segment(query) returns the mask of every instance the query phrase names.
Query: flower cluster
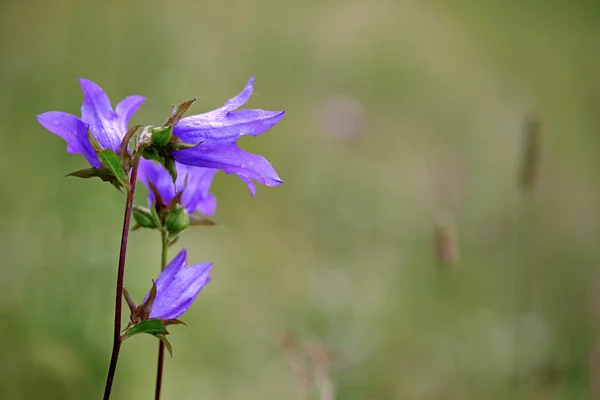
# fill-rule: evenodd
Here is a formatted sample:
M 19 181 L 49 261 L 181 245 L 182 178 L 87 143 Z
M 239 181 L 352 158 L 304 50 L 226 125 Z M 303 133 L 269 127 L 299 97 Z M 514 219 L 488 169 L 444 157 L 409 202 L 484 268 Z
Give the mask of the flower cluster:
M 258 136 L 271 128 L 283 118 L 285 112 L 256 109 L 237 110 L 247 102 L 253 92 L 254 80 L 253 76 L 240 93 L 226 101 L 221 107 L 203 114 L 184 117 L 193 100 L 176 107 L 163 126 L 136 126 L 129 128 L 129 121 L 145 100 L 142 96 L 128 96 L 113 108 L 108 96 L 100 86 L 89 80 L 79 79 L 84 98 L 80 116 L 57 111 L 43 113 L 37 116 L 40 125 L 65 140 L 69 154 L 83 154 L 91 167 L 69 175 L 85 178 L 97 177 L 127 191 L 126 214 L 117 282 L 117 296 L 115 326 L 116 336 L 104 397 L 109 397 L 120 343 L 125 339 L 139 333 L 148 333 L 158 337 L 171 352 L 171 347 L 165 337 L 168 333 L 165 326 L 181 323 L 178 319 L 189 308 L 203 288 L 210 280 L 211 262 L 187 266 L 187 252 L 184 248 L 167 266 L 167 250 L 189 225 L 212 225 L 210 218 L 216 211 L 216 198 L 210 191 L 214 177 L 219 170 L 236 175 L 247 185 L 252 196 L 256 193 L 255 182 L 268 186 L 275 186 L 283 183 L 272 166 L 263 156 L 244 151 L 236 144 L 240 136 Z M 129 218 L 128 213 L 134 217 L 138 227 L 151 228 L 161 232 L 163 249 L 162 270 L 143 302 L 138 307 L 122 285 Z M 132 205 L 136 179 L 148 188 L 147 207 Z M 122 333 L 120 327 L 120 303 L 122 293 L 131 311 L 130 323 Z M 162 371 L 162 361 L 159 356 L 159 378 Z M 160 394 L 160 379 L 157 379 L 157 394 Z

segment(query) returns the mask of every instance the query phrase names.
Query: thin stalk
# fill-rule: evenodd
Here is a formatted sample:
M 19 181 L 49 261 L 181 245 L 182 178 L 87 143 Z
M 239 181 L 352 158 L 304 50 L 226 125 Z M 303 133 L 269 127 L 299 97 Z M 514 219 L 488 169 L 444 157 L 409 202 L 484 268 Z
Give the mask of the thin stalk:
M 141 153 L 138 151 L 134 158 L 130 176 L 129 188 L 127 192 L 126 202 L 119 258 L 116 286 L 115 313 L 114 324 L 114 337 L 110 365 L 107 375 L 105 389 L 103 399 L 108 400 L 110 399 L 113 381 L 117 365 L 122 340 L 121 335 L 121 318 L 123 291 L 124 274 L 128 237 L 130 226 L 133 202 L 137 178 L 137 174 Z
M 164 351 L 165 349 L 163 341 L 159 341 L 158 357 L 157 364 L 156 384 L 155 389 L 155 400 L 160 400 L 162 384 L 162 380 L 164 360 Z M 164 270 L 167 264 L 169 243 L 168 238 L 168 233 L 164 228 L 161 232 L 162 245 L 161 258 L 161 272 Z

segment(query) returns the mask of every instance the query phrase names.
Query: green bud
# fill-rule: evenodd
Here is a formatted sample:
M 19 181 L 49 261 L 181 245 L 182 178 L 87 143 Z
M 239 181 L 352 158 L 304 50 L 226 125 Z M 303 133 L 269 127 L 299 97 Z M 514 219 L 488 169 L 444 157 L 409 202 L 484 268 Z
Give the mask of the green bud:
M 165 220 L 165 224 L 169 233 L 180 233 L 188 227 L 190 223 L 190 218 L 186 210 L 180 205 L 178 205 L 170 211 Z
M 160 221 L 155 217 L 155 213 L 152 213 L 148 208 L 138 206 L 134 206 L 132 212 L 135 220 L 141 227 L 154 229 L 160 227 Z
M 168 126 L 164 127 L 156 127 L 151 129 L 152 139 L 152 144 L 160 147 L 164 146 L 168 143 L 172 136 L 173 126 Z

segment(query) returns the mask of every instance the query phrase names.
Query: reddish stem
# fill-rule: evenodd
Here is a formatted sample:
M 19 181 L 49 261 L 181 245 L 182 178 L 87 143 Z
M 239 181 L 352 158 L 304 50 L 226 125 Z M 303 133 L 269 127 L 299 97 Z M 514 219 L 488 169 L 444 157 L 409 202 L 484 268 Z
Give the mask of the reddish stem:
M 122 340 L 121 335 L 121 318 L 123 291 L 124 272 L 128 238 L 128 234 L 130 230 L 130 225 L 134 195 L 137 178 L 137 174 L 141 152 L 135 155 L 130 176 L 129 188 L 127 194 L 122 234 L 116 285 L 115 313 L 114 324 L 114 338 L 110 364 L 107 376 L 103 400 L 109 400 L 111 393 L 113 381 L 117 365 Z

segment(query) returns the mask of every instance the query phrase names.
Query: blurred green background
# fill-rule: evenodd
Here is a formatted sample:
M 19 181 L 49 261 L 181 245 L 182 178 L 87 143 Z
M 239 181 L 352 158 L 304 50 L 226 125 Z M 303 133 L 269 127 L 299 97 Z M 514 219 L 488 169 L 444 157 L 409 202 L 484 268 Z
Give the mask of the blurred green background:
M 213 279 L 184 318 L 189 326 L 171 328 L 174 357 L 166 362 L 164 399 L 555 399 L 600 398 L 600 365 L 592 356 L 600 328 L 600 45 L 600 3 L 596 1 L 436 1 L 364 0 L 196 2 L 195 1 L 3 1 L 0 7 L 0 111 L 2 138 L 0 214 L 3 225 L 0 278 L 0 399 L 100 399 L 111 348 L 114 285 L 124 197 L 103 182 L 63 178 L 67 173 L 87 166 L 83 156 L 67 156 L 64 142 L 39 126 L 34 115 L 54 109 L 78 114 L 82 95 L 76 78 L 92 79 L 106 90 L 114 104 L 127 95 L 138 94 L 148 98 L 131 123 L 155 124 L 165 120 L 172 104 L 197 96 L 192 113 L 209 111 L 240 91 L 251 74 L 256 76 L 255 92 L 247 107 L 288 111 L 282 123 L 260 137 L 239 140 L 243 148 L 267 156 L 286 183 L 276 188 L 261 187 L 253 199 L 237 178 L 219 173 L 213 189 L 219 201 L 215 228 L 190 230 L 170 254 L 185 246 L 191 262 L 214 261 Z M 154 384 L 156 339 L 148 336 L 124 343 L 113 393 L 114 399 L 150 399 Z M 147 230 L 131 235 L 125 285 L 137 300 L 146 293 L 159 268 L 159 237 Z M 543 124 L 536 178 L 528 191 L 519 186 L 524 120 L 534 114 Z M 443 248 L 436 251 L 436 233 Z M 138 203 L 146 202 L 141 188 Z

